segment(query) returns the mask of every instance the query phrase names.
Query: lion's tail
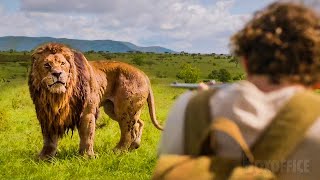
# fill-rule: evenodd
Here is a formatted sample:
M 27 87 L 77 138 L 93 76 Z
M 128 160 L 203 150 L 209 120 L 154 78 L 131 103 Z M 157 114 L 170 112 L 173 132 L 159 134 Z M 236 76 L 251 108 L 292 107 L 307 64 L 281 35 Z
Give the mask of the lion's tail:
M 162 130 L 163 130 L 163 128 L 159 123 L 156 118 L 155 110 L 155 106 L 153 92 L 150 85 L 149 86 L 149 94 L 147 99 L 149 111 L 150 119 L 151 117 L 152 122 L 157 129 Z

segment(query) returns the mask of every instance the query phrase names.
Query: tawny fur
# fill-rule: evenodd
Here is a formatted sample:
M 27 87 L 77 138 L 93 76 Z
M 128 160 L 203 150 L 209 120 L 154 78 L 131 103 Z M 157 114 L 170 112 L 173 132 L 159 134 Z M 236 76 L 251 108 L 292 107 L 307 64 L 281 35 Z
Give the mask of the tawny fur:
M 154 99 L 149 80 L 147 76 L 137 68 L 121 62 L 107 61 L 88 62 L 83 54 L 68 47 L 62 44 L 54 43 L 47 43 L 37 48 L 32 55 L 32 68 L 29 77 L 29 87 L 31 96 L 35 105 L 37 116 L 41 126 L 44 142 L 44 146 L 39 156 L 42 160 L 55 156 L 59 137 L 60 139 L 67 130 L 78 128 L 80 139 L 79 153 L 94 156 L 93 144 L 95 129 L 95 122 L 98 116 L 99 107 L 103 106 L 106 113 L 113 119 L 119 123 L 121 134 L 120 140 L 115 149 L 121 151 L 139 148 L 140 144 L 143 127 L 143 122 L 140 118 L 140 114 L 144 104 L 148 103 L 150 116 L 153 123 L 158 129 L 162 130 L 162 128 L 156 120 L 155 111 Z

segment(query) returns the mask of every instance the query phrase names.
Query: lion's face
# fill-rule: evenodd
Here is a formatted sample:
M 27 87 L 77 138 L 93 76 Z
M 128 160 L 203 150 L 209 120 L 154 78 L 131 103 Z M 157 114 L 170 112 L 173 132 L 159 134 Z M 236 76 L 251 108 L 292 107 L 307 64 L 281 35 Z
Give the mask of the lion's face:
M 41 84 L 47 88 L 51 93 L 59 93 L 57 94 L 65 93 L 67 89 L 69 77 L 70 77 L 70 64 L 67 58 L 71 57 L 67 57 L 61 53 L 56 53 L 54 54 L 45 54 L 38 59 L 35 63 L 38 63 L 34 66 L 36 67 L 41 80 Z

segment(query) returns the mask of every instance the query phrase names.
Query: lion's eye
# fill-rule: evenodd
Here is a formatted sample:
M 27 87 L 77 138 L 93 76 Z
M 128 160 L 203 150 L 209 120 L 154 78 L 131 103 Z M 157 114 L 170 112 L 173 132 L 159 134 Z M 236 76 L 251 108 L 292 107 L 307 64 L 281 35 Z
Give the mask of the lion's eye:
M 48 69 L 52 68 L 50 67 L 52 66 L 48 63 L 44 64 L 44 67 Z
M 62 62 L 61 65 L 65 65 L 65 62 Z

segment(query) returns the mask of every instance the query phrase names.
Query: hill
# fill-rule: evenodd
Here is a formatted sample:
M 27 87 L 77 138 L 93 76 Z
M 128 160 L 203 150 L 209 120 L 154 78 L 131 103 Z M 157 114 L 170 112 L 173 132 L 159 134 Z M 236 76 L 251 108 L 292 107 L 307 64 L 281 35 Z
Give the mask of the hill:
M 18 51 L 29 51 L 33 49 L 39 45 L 48 42 L 54 42 L 63 43 L 69 45 L 73 48 L 82 51 L 91 51 L 89 50 L 98 51 L 121 52 L 135 51 L 146 52 L 163 53 L 167 52 L 172 53 L 175 51 L 169 49 L 158 46 L 145 47 L 141 47 L 136 45 L 129 42 L 116 41 L 110 40 L 85 40 L 71 39 L 63 38 L 41 37 L 36 37 L 14 36 L 7 36 L 3 37 L 0 37 L 0 51 L 7 51 L 11 49 Z

